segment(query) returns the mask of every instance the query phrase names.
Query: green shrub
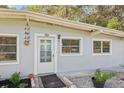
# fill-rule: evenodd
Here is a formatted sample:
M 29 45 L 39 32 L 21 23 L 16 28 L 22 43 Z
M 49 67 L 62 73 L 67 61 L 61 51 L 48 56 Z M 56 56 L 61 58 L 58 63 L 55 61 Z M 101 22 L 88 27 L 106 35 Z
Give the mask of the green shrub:
M 115 74 L 117 73 L 113 72 L 108 73 L 110 72 L 104 72 L 99 69 L 97 69 L 95 73 L 95 80 L 98 82 L 104 82 L 109 79 L 111 79 L 114 75 L 115 77 Z
M 6 86 L 1 86 L 0 88 L 8 88 L 8 85 L 4 85 Z
M 19 72 L 15 72 L 14 75 L 13 73 L 9 80 L 11 82 L 15 85 L 18 85 L 19 84 L 21 79 L 20 74 Z
M 25 88 L 29 85 L 25 83 L 24 83 L 20 83 L 19 86 L 19 88 Z
M 117 75 L 117 72 L 113 71 L 109 73 L 109 77 L 111 78 Z

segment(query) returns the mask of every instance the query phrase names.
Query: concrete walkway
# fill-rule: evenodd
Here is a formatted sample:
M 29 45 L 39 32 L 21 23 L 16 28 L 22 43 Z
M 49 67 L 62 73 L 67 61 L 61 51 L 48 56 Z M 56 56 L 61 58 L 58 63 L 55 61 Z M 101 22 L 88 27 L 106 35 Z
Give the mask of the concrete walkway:
M 69 84 L 73 85 L 78 88 L 94 88 L 93 81 L 92 83 L 91 77 L 94 75 L 90 74 L 89 75 L 87 74 L 83 74 L 83 71 L 81 75 L 81 73 L 79 74 L 80 73 L 73 75 L 75 74 L 71 74 L 67 75 L 67 74 L 62 77 L 66 77 L 69 81 L 70 82 L 72 82 Z M 120 79 L 123 78 L 124 80 L 124 72 L 117 72 L 117 75 L 114 77 L 110 79 L 105 82 L 104 88 L 124 88 L 124 81 Z
M 63 81 L 66 86 L 66 88 L 94 88 L 91 78 L 94 74 L 94 72 L 74 72 L 72 73 L 65 73 L 57 74 L 58 77 Z M 124 81 L 121 80 L 121 78 L 124 78 L 124 72 L 117 72 L 117 76 L 116 76 L 109 80 L 107 80 L 104 87 L 107 88 L 124 88 Z M 36 85 L 36 88 L 43 88 L 43 85 L 41 80 L 40 77 L 37 76 L 36 75 L 34 80 Z

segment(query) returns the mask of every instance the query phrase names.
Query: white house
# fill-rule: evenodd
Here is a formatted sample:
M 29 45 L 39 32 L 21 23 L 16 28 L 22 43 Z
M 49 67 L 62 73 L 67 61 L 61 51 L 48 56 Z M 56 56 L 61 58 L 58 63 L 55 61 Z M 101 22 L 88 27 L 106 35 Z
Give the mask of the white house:
M 36 74 L 49 73 L 57 73 L 73 71 L 79 71 L 94 70 L 98 68 L 105 68 L 118 67 L 119 65 L 124 63 L 124 32 L 119 31 L 98 26 L 96 26 L 84 23 L 76 22 L 50 16 L 32 12 L 19 10 L 11 10 L 1 9 L 0 12 L 0 75 L 3 77 L 9 77 L 11 73 L 17 72 L 21 72 L 22 77 L 23 76 L 27 76 L 27 75 L 32 73 L 38 75 Z

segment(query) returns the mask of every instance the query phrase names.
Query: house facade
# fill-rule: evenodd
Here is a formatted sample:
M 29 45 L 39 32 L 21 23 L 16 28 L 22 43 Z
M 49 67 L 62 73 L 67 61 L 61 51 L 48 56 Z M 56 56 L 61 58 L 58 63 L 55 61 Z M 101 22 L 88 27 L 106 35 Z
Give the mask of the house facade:
M 16 72 L 20 72 L 22 76 L 26 76 L 32 73 L 38 75 L 36 74 L 49 73 L 57 73 L 75 71 L 81 71 L 94 70 L 98 68 L 106 68 L 117 67 L 124 63 L 124 32 L 114 30 L 102 27 L 96 26 L 91 25 L 83 23 L 78 23 L 71 21 L 40 14 L 35 13 L 27 11 L 7 10 L 2 10 L 4 9 L 0 10 L 0 74 L 2 78 L 4 78 L 9 77 L 12 73 Z

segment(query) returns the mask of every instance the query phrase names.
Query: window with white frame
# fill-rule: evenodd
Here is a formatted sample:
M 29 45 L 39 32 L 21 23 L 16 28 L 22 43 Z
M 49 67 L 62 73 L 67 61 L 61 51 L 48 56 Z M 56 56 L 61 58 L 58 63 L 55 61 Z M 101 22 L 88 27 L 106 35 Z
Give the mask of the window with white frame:
M 93 54 L 110 54 L 111 52 L 111 41 L 109 40 L 93 40 Z
M 81 53 L 80 48 L 80 47 L 81 43 L 80 45 L 81 39 L 77 39 L 67 38 L 63 38 L 62 41 L 62 54 L 80 54 Z
M 5 36 L 7 35 L 3 35 L 1 36 L 0 37 L 0 64 L 1 62 L 10 61 L 17 61 L 17 36 L 9 36 L 11 35 L 7 36 L 9 35 Z

